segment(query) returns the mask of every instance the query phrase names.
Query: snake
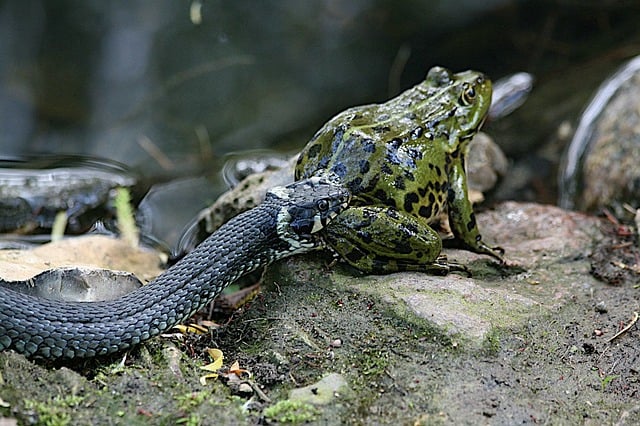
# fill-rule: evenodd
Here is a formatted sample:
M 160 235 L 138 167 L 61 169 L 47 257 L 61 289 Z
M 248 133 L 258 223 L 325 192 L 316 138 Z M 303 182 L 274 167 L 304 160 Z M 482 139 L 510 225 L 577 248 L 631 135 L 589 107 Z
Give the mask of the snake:
M 23 294 L 6 286 L 0 286 L 0 350 L 13 350 L 28 357 L 55 360 L 65 360 L 103 356 L 123 351 L 162 333 L 187 319 L 214 299 L 222 290 L 241 276 L 269 265 L 276 261 L 290 256 L 324 248 L 322 231 L 330 221 L 348 207 L 352 194 L 345 188 L 329 176 L 304 179 L 286 186 L 274 187 L 267 194 L 262 204 L 231 219 L 199 245 L 194 250 L 147 285 L 113 300 L 89 302 L 76 302 L 49 300 Z

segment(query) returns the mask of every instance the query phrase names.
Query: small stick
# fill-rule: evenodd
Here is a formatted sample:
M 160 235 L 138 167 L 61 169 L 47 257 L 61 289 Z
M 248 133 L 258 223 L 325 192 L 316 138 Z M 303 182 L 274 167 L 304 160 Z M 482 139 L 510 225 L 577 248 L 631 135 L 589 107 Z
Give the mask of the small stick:
M 633 312 L 633 317 L 630 323 L 621 330 L 618 332 L 608 340 L 607 339 L 607 343 L 609 343 L 620 336 L 625 333 L 638 321 L 639 317 L 639 316 L 638 312 Z

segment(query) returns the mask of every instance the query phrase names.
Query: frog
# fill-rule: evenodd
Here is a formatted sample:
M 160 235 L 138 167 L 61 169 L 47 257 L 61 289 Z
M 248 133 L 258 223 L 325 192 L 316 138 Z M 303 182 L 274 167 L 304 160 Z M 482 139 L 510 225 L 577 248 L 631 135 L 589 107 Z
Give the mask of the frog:
M 442 254 L 443 242 L 434 225 L 445 214 L 454 237 L 448 245 L 487 255 L 504 264 L 504 249 L 487 245 L 482 239 L 468 194 L 465 160 L 469 143 L 485 121 L 491 104 L 492 86 L 490 79 L 478 71 L 453 72 L 437 65 L 429 70 L 424 81 L 386 102 L 353 107 L 339 113 L 318 130 L 299 155 L 295 170 L 295 181 L 320 175 L 346 187 L 352 194 L 351 204 L 322 231 L 325 244 L 342 260 L 364 273 L 379 274 L 408 271 L 418 271 L 444 275 L 452 271 L 468 272 L 466 266 L 450 261 Z

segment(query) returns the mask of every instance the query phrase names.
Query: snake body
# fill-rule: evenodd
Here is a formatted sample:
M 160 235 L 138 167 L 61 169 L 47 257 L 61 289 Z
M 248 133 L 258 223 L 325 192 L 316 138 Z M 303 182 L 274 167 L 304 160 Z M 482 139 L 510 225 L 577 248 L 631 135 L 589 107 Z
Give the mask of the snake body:
M 0 286 L 0 350 L 12 349 L 29 357 L 53 359 L 85 358 L 109 354 L 125 350 L 163 332 L 188 318 L 212 300 L 228 285 L 244 274 L 266 266 L 279 259 L 323 247 L 318 231 L 349 204 L 350 195 L 347 190 L 325 179 L 313 178 L 271 190 L 261 205 L 230 220 L 183 259 L 146 286 L 115 300 L 96 302 L 62 302 L 37 298 Z

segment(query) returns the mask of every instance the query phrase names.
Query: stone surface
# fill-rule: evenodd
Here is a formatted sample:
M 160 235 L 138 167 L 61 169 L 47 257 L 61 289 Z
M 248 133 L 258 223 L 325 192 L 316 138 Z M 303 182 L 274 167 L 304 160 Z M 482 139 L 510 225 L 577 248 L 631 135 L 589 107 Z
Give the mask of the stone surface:
M 333 373 L 327 375 L 317 382 L 304 387 L 294 389 L 289 392 L 289 400 L 318 405 L 324 405 L 332 403 L 337 398 L 343 397 L 350 392 L 347 382 L 341 374 Z
M 157 252 L 140 248 L 133 248 L 124 241 L 101 235 L 90 235 L 79 237 L 74 237 L 43 245 L 30 250 L 0 250 L 0 278 L 10 281 L 26 280 L 42 272 L 59 267 L 79 267 L 128 271 L 135 274 L 142 280 L 149 280 L 160 274 L 161 257 Z
M 0 408 L 0 415 L 18 417 L 22 423 L 33 423 L 34 407 L 25 401 L 38 400 L 35 415 L 42 419 L 53 414 L 71 416 L 77 424 L 117 421 L 129 424 L 183 422 L 214 418 L 218 424 L 260 423 L 269 407 L 291 407 L 278 418 L 329 425 L 352 424 L 636 424 L 640 423 L 637 331 L 634 327 L 612 340 L 621 327 L 628 325 L 638 310 L 636 281 L 628 278 L 611 287 L 591 276 L 592 252 L 607 242 L 615 253 L 634 241 L 621 238 L 607 221 L 549 206 L 508 202 L 477 216 L 485 241 L 505 247 L 508 267 L 499 266 L 491 259 L 461 250 L 444 250 L 450 259 L 468 265 L 474 277 L 451 274 L 443 278 L 421 274 L 396 274 L 385 276 L 361 276 L 341 265 L 330 266 L 331 258 L 318 252 L 273 264 L 263 278 L 263 293 L 209 334 L 182 338 L 166 337 L 152 339 L 122 355 L 70 365 L 85 379 L 80 382 L 58 375 L 59 369 L 32 362 L 11 352 L 0 353 L 0 392 L 10 408 Z M 220 347 L 229 363 L 235 359 L 252 374 L 252 380 L 264 396 L 234 396 L 230 384 L 214 380 L 203 389 L 199 380 L 207 348 Z M 166 355 L 167 338 L 171 338 L 182 356 Z M 292 408 L 300 405 L 313 408 L 309 418 Z M 59 399 L 59 395 L 77 395 L 83 399 Z M 631 256 L 626 261 L 631 268 L 635 261 Z
M 330 285 L 350 289 L 378 300 L 401 316 L 410 316 L 427 322 L 452 339 L 475 346 L 482 345 L 494 328 L 504 329 L 526 323 L 528 317 L 559 307 L 570 300 L 574 290 L 586 288 L 597 281 L 588 274 L 589 263 L 584 250 L 601 236 L 598 219 L 552 206 L 524 203 L 507 202 L 500 205 L 494 210 L 479 215 L 479 224 L 485 241 L 505 248 L 506 268 L 487 257 L 461 250 L 444 250 L 449 259 L 467 265 L 474 276 L 468 277 L 452 273 L 444 277 L 418 273 L 400 273 L 376 276 L 361 276 L 344 273 L 344 268 L 336 268 L 329 276 Z M 287 271 L 278 270 L 278 274 L 293 273 L 293 280 L 306 280 L 309 264 L 296 258 L 287 261 Z

